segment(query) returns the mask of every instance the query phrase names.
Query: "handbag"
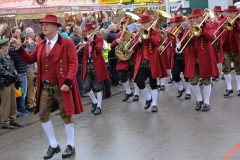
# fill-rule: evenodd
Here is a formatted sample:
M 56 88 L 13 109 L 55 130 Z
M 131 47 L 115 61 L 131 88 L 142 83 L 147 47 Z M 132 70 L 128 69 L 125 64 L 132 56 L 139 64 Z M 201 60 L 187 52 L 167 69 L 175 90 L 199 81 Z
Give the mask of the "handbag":
M 17 87 L 19 88 L 15 88 L 15 94 L 16 98 L 23 96 L 22 95 L 22 91 L 21 87 Z

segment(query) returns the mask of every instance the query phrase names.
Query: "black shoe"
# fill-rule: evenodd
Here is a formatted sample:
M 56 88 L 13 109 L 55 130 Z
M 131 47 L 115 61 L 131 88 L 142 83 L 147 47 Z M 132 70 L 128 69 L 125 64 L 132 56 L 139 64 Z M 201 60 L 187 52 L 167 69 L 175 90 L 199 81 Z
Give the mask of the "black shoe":
M 130 94 L 125 93 L 125 95 L 123 99 L 121 100 L 124 102 L 128 100 L 129 98 L 133 96 L 133 95 L 132 91 Z
M 231 71 L 234 70 L 234 67 L 231 67 Z
M 202 86 L 203 84 L 202 80 L 199 80 L 199 86 Z
M 75 154 L 75 147 L 74 149 L 71 145 L 67 145 L 67 146 L 65 150 L 62 154 L 62 158 L 65 158 L 70 157 Z
M 3 126 L 0 128 L 5 129 L 12 129 L 16 128 L 12 125 L 8 124 L 8 125 Z
M 161 85 L 157 85 L 157 88 L 160 90 Z
M 221 79 L 224 80 L 225 79 L 224 74 L 221 74 Z
M 168 82 L 169 84 L 173 82 L 173 78 L 171 76 Z
M 160 86 L 160 91 L 164 91 L 165 90 L 165 86 L 163 85 Z
M 201 106 L 202 108 L 203 101 L 197 101 L 196 103 L 195 110 L 197 111 L 201 110 Z
M 152 100 L 152 96 L 150 100 L 146 100 L 146 103 L 144 109 L 148 109 L 150 107 Z
M 152 106 L 151 112 L 158 112 L 158 109 L 156 105 Z
M 95 104 L 96 103 L 92 103 L 91 113 L 92 112 L 94 112 L 95 111 L 97 107 L 97 103 Z
M 18 122 L 12 122 L 14 123 L 10 123 L 10 125 L 17 127 L 21 127 L 22 125 Z
M 138 101 L 139 101 L 139 95 L 134 95 L 133 100 L 133 102 Z
M 191 94 L 186 94 L 185 97 L 185 99 L 191 99 Z
M 238 96 L 240 96 L 240 90 L 238 90 Z
M 47 152 L 44 156 L 44 159 L 48 159 L 52 158 L 54 154 L 60 152 L 61 150 L 59 146 L 59 145 L 55 148 L 54 148 L 50 146 L 49 147 Z
M 216 76 L 218 77 L 212 77 L 213 82 L 214 81 L 218 79 L 220 77 Z
M 210 110 L 210 105 L 209 105 L 205 103 L 202 105 L 202 112 L 205 112 Z
M 94 112 L 94 115 L 98 115 L 101 114 L 101 108 L 99 107 L 98 106 Z
M 26 109 L 30 112 L 34 112 L 35 111 L 35 107 L 31 107 L 33 108 L 28 108 Z
M 182 95 L 184 91 L 185 93 L 185 89 L 183 88 L 182 90 L 178 90 L 178 93 L 177 98 L 180 98 Z
M 229 96 L 232 92 L 233 94 L 233 90 L 231 89 L 232 90 L 226 89 L 226 92 L 224 94 L 225 97 Z

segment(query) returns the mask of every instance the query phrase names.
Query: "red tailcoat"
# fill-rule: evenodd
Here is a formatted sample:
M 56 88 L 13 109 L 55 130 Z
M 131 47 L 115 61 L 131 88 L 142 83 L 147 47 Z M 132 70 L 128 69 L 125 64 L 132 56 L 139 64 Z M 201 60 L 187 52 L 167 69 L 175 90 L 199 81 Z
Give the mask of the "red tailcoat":
M 58 34 L 58 39 L 54 47 L 56 47 L 56 50 L 54 58 L 54 64 L 52 64 L 52 68 L 54 66 L 57 77 L 59 86 L 60 87 L 64 84 L 71 87 L 69 91 L 61 91 L 62 98 L 67 117 L 68 116 L 75 114 L 79 114 L 83 112 L 83 108 L 80 96 L 79 90 L 76 79 L 76 76 L 78 68 L 78 64 L 77 57 L 76 48 L 73 42 L 70 40 L 66 38 L 59 35 Z M 31 64 L 35 62 L 37 62 L 38 66 L 37 79 L 37 102 L 35 112 L 35 114 L 39 112 L 40 94 L 41 96 L 42 84 L 41 65 L 46 65 L 44 61 L 41 60 L 41 54 L 46 54 L 46 52 L 42 50 L 44 49 L 46 44 L 46 40 L 44 40 L 39 43 L 38 44 L 35 49 L 31 54 L 28 54 L 22 47 L 16 51 L 19 55 L 26 63 Z M 59 104 L 55 103 L 52 108 L 52 112 L 58 109 L 59 109 L 58 105 Z
M 94 66 L 96 73 L 97 81 L 100 82 L 104 80 L 108 80 L 110 79 L 106 66 L 104 58 L 102 54 L 103 46 L 103 37 L 96 35 L 95 34 L 94 39 L 95 45 L 93 46 L 92 47 L 91 57 L 93 61 Z M 86 68 L 89 57 L 89 48 L 88 44 L 83 48 L 83 52 L 82 69 L 82 81 L 84 81 L 86 73 Z
M 211 42 L 215 39 L 214 34 L 214 28 L 212 24 L 206 23 L 205 22 L 204 27 L 202 27 L 203 32 L 202 32 L 201 36 L 197 37 L 193 37 L 190 41 L 187 46 L 183 51 L 185 60 L 185 68 L 184 77 L 191 78 L 195 77 L 194 76 L 195 70 L 195 60 L 197 57 L 195 56 L 195 52 L 199 53 L 198 54 L 199 64 L 199 73 L 201 78 L 214 77 L 219 76 L 219 73 L 215 56 Z M 189 38 L 189 36 L 187 36 L 184 40 L 181 46 L 185 46 L 184 45 Z M 186 34 L 188 30 L 185 30 L 185 34 Z
M 125 70 L 129 70 L 129 61 L 123 61 L 119 60 L 117 64 L 116 69 L 118 71 Z M 120 38 L 122 34 L 122 31 L 120 31 L 117 35 L 116 39 L 112 42 L 112 46 L 116 46 L 119 44 L 115 41 Z
M 166 67 L 165 67 L 160 55 L 158 51 L 158 47 L 160 42 L 160 35 L 159 31 L 155 29 L 151 29 L 150 38 L 144 41 L 147 41 L 147 47 L 148 55 L 151 71 L 152 77 L 153 79 L 158 78 L 167 77 L 168 75 L 166 71 Z M 135 78 L 138 72 L 140 64 L 142 60 L 143 55 L 142 48 L 143 43 L 138 43 L 133 49 L 133 51 L 136 52 L 132 54 L 136 54 L 136 59 L 134 67 L 134 78 Z M 139 35 L 137 35 L 134 39 L 134 43 L 138 41 Z
M 234 43 L 237 43 L 238 47 L 238 63 L 240 63 L 240 21 L 238 18 L 235 22 L 234 27 L 235 33 L 234 35 L 237 41 Z M 222 34 L 220 42 L 220 53 L 219 60 L 222 64 L 224 61 L 223 46 L 223 44 L 225 40 L 226 35 L 226 31 Z M 223 27 L 219 30 L 218 34 L 223 31 L 224 28 Z M 218 25 L 221 25 L 225 20 L 226 19 L 222 20 L 220 24 Z

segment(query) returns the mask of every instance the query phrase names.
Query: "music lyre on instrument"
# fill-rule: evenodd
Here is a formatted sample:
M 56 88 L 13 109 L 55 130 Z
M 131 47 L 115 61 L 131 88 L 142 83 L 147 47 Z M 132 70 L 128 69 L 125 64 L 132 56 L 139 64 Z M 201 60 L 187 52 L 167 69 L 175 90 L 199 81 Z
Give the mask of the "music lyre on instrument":
M 233 30 L 233 24 L 236 20 L 236 19 L 240 17 L 240 13 L 238 13 L 236 17 L 230 22 L 229 23 L 227 18 L 218 28 L 214 33 L 214 36 L 218 31 L 219 30 L 222 28 L 223 25 L 224 29 L 215 39 L 212 43 L 213 45 L 215 42 L 226 30 L 231 31 Z
M 214 17 L 214 15 L 212 11 L 206 8 L 205 7 L 204 12 L 205 12 L 203 16 L 204 16 L 204 18 L 201 23 L 197 26 L 196 25 L 192 25 L 190 29 L 185 35 L 176 47 L 175 49 L 176 53 L 182 53 L 182 52 L 187 45 L 189 43 L 193 36 L 199 37 L 202 33 L 201 25 L 202 27 L 202 25 L 209 17 L 212 18 Z M 189 34 L 190 32 L 191 34 L 191 35 L 188 40 L 185 44 L 181 49 L 179 52 L 178 49 L 179 46 L 182 42 Z
M 148 39 L 150 36 L 150 29 L 153 27 L 159 29 L 158 26 L 161 26 L 162 24 L 166 19 L 167 18 L 171 18 L 171 15 L 168 13 L 164 11 L 160 10 L 155 12 L 159 13 L 157 14 L 158 16 L 156 20 L 147 28 L 149 29 L 144 28 L 140 29 L 139 33 L 138 33 L 140 37 L 139 38 L 132 46 L 128 51 L 130 51 L 143 39 Z

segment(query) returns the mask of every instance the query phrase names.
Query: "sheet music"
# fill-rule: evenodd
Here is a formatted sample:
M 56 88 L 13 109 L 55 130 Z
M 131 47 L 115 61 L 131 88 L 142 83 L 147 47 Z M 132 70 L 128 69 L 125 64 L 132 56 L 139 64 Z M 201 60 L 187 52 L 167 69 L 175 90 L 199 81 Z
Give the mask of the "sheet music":
M 137 24 L 135 23 L 133 23 L 127 26 L 127 27 L 129 31 L 129 32 L 134 33 L 132 32 L 139 31 L 140 30 Z

